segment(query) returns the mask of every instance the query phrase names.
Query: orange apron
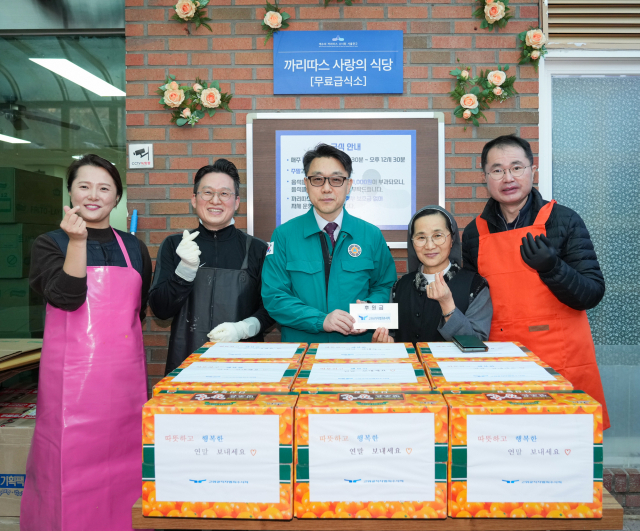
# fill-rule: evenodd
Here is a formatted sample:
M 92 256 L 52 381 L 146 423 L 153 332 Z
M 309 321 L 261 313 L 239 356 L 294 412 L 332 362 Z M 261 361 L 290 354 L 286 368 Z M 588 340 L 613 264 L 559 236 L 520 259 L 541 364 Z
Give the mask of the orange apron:
M 603 390 L 595 355 L 595 349 L 586 312 L 575 310 L 559 301 L 539 277 L 539 273 L 524 263 L 520 253 L 521 240 L 530 231 L 533 235 L 546 234 L 545 224 L 556 201 L 552 201 L 541 208 L 532 226 L 491 234 L 486 221 L 478 215 L 476 222 L 479 234 L 478 273 L 488 281 L 493 307 L 493 316 L 489 341 L 519 341 L 571 382 L 575 388 L 584 391 L 603 405 L 604 430 L 610 426 Z

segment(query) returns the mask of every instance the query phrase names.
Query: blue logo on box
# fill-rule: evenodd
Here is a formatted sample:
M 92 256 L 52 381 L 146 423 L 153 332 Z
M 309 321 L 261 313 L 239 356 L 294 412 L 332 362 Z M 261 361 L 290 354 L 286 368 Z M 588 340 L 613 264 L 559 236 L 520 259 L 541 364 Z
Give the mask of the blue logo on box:
M 274 36 L 274 94 L 342 94 L 403 93 L 403 32 L 395 30 L 387 31 L 347 31 L 339 34 L 329 31 L 297 31 L 277 32 Z

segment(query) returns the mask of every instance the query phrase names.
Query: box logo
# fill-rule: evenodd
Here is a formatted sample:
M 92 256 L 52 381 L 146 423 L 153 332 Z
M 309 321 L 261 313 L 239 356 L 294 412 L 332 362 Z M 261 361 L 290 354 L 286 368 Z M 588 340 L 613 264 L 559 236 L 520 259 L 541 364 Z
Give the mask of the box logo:
M 340 401 L 369 400 L 404 400 L 404 394 L 400 393 L 371 394 L 367 393 L 362 393 L 358 394 L 340 394 L 339 399 Z
M 496 401 L 509 400 L 553 400 L 552 396 L 546 393 L 488 393 L 484 395 L 490 400 Z
M 255 400 L 260 395 L 256 394 L 236 394 L 220 393 L 210 394 L 204 393 L 194 394 L 190 401 L 220 400 L 239 401 L 251 401 Z

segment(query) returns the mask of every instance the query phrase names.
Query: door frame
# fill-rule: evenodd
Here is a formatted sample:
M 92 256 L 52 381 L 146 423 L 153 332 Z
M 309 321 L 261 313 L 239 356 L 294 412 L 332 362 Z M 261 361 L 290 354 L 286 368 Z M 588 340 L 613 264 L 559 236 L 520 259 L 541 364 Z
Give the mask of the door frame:
M 550 50 L 540 63 L 539 72 L 539 190 L 544 199 L 551 200 L 553 196 L 552 177 L 552 76 L 572 76 L 603 77 L 609 75 L 640 75 L 640 51 L 634 50 L 623 51 L 591 50 Z

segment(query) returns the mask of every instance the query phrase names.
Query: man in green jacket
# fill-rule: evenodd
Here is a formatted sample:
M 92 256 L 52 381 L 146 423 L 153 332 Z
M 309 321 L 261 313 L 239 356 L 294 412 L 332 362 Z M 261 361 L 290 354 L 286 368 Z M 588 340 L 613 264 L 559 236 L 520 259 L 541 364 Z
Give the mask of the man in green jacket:
M 394 261 L 379 228 L 351 215 L 343 207 L 351 187 L 352 161 L 348 154 L 329 145 L 319 144 L 315 149 L 306 153 L 303 159 L 306 189 L 313 207 L 308 213 L 295 218 L 275 229 L 269 246 L 262 273 L 262 296 L 264 305 L 271 317 L 281 324 L 282 342 L 366 342 L 371 340 L 372 331 L 353 330 L 355 320 L 349 315 L 349 304 L 359 302 L 384 303 L 389 302 L 390 291 L 397 277 Z

